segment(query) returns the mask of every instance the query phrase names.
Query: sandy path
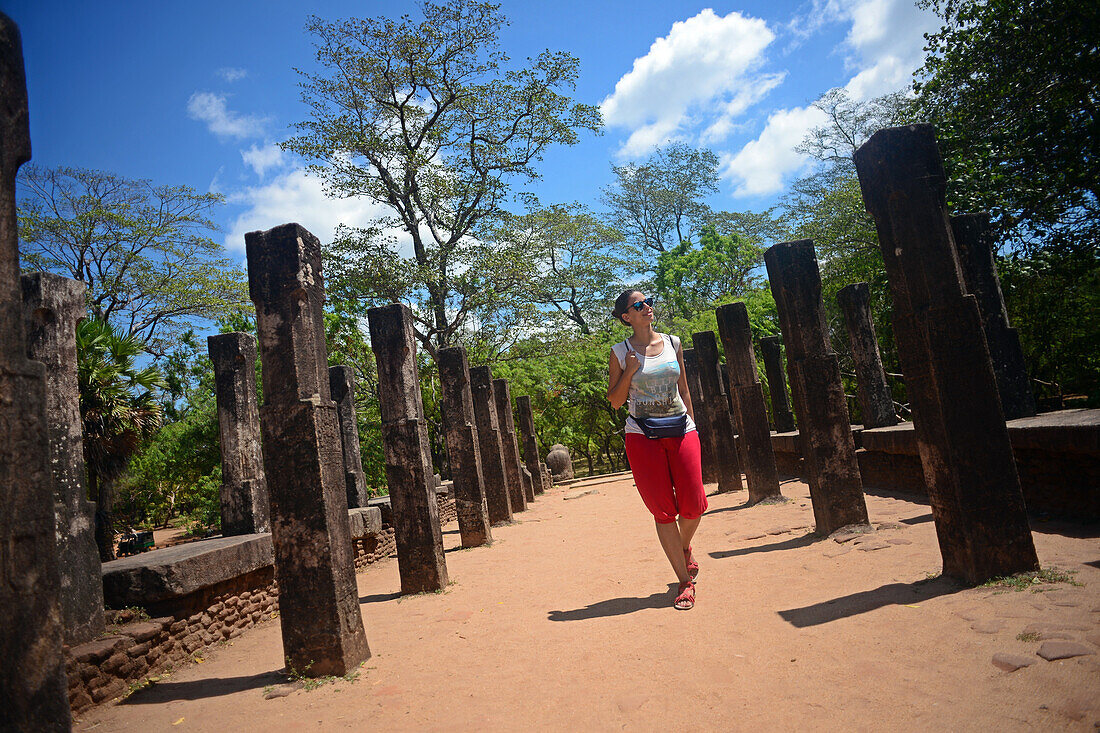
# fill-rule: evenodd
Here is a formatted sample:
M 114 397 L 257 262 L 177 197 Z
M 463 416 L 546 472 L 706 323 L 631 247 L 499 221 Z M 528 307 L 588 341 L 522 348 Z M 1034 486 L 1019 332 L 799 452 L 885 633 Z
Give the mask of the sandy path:
M 280 682 L 283 664 L 278 624 L 270 621 L 121 703 L 91 711 L 77 724 L 77 730 L 116 731 L 363 729 L 399 730 L 690 729 L 718 730 L 779 729 L 851 730 L 1092 728 L 1100 718 L 1100 542 L 1092 531 L 1037 524 L 1035 538 L 1042 565 L 1074 570 L 1081 585 L 1045 585 L 1039 593 L 991 588 L 961 589 L 944 580 L 924 580 L 941 567 L 928 507 L 899 496 L 867 496 L 872 521 L 894 527 L 846 544 L 805 536 L 813 522 L 806 486 L 793 481 L 782 486 L 791 503 L 743 509 L 746 492 L 713 496 L 694 544 L 701 568 L 696 609 L 686 613 L 671 609 L 673 575 L 661 552 L 648 515 L 628 478 L 609 482 L 583 482 L 543 495 L 514 525 L 495 528 L 493 547 L 447 551 L 452 584 L 444 593 L 400 598 L 396 559 L 379 563 L 357 577 L 372 656 L 356 679 L 265 701 L 263 688 Z M 1034 654 L 1042 642 L 1016 639 L 1027 626 L 1084 642 L 1095 654 L 1047 663 Z M 1008 674 L 990 663 L 996 651 L 1029 656 L 1034 664 Z M 453 522 L 444 536 L 448 549 L 459 543 Z

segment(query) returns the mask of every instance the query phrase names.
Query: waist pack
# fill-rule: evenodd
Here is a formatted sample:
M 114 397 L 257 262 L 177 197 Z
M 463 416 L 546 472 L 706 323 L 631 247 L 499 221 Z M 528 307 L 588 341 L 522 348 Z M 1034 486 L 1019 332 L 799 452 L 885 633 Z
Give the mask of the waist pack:
M 687 431 L 687 413 L 681 415 L 662 417 L 634 418 L 636 422 L 646 437 L 652 439 L 670 437 L 683 437 Z

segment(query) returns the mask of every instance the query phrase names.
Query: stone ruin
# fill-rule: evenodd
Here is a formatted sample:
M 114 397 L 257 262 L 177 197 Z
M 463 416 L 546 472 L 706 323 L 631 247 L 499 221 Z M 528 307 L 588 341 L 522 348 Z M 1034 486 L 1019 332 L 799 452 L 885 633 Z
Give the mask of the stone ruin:
M 701 390 L 698 400 L 704 405 L 698 417 L 708 420 L 701 428 L 713 435 L 715 468 L 719 492 L 739 491 L 743 488 L 736 441 L 736 431 L 728 399 L 722 387 L 723 380 L 719 364 L 717 342 L 712 331 L 693 333 L 693 345 L 697 360 Z
M 7 615 L 0 636 L 0 705 L 6 728 L 65 731 L 75 712 L 120 694 L 133 682 L 279 613 L 289 666 L 306 675 L 342 674 L 369 656 L 353 574 L 356 565 L 397 551 L 404 593 L 447 583 L 439 532 L 448 485 L 437 486 L 428 454 L 409 316 L 402 305 L 372 310 L 369 325 L 378 360 L 390 497 L 367 500 L 349 411 L 355 386 L 339 368 L 328 369 L 320 314 L 324 295 L 319 242 L 294 223 L 247 235 L 250 288 L 261 336 L 265 405 L 255 406 L 255 341 L 238 333 L 211 338 L 223 442 L 223 511 L 224 536 L 113 561 L 100 568 L 90 537 L 90 511 L 83 491 L 73 334 L 82 312 L 80 284 L 48 274 L 19 275 L 14 205 L 14 173 L 29 157 L 25 86 L 17 29 L 0 14 L 0 19 L 0 316 L 0 464 L 0 600 Z M 1035 410 L 999 294 L 984 217 L 946 217 L 942 166 L 930 127 L 920 125 L 878 132 L 855 156 L 865 198 L 878 226 L 895 306 L 895 327 L 915 423 L 853 428 L 838 405 L 835 357 L 824 338 L 819 279 L 810 242 L 779 244 L 768 255 L 800 424 L 769 436 L 776 464 L 766 466 L 764 403 L 743 304 L 718 309 L 729 386 L 723 391 L 714 334 L 702 334 L 685 363 L 696 406 L 716 409 L 728 460 L 741 452 L 751 500 L 772 488 L 772 475 L 793 464 L 810 479 L 820 532 L 860 513 L 851 485 L 900 486 L 929 494 L 946 573 L 972 581 L 1038 567 L 1024 506 L 1071 511 L 1079 521 L 1100 518 L 1095 492 L 1081 491 L 1100 480 L 1100 411 L 1082 410 L 1028 417 Z M 489 524 L 513 516 L 505 466 L 518 467 L 523 503 L 544 491 L 529 398 L 517 398 L 523 462 L 506 383 L 484 368 L 469 369 L 462 351 L 440 357 L 456 513 L 466 547 L 490 541 Z M 785 397 L 777 339 L 761 340 L 776 429 L 787 427 L 775 403 Z M 554 445 L 545 461 L 557 481 L 572 479 L 572 461 L 564 446 Z M 105 624 L 131 621 L 138 605 L 153 617 L 101 633 Z M 858 327 L 869 352 L 874 339 L 873 322 Z M 821 464 L 828 449 L 841 468 Z
M 298 224 L 290 224 L 246 235 L 250 295 L 255 305 L 262 363 L 264 403 L 260 410 L 265 470 L 269 491 L 275 571 L 280 593 L 280 623 L 288 666 L 312 676 L 343 675 L 370 656 L 359 607 L 348 522 L 339 421 L 335 403 L 331 400 L 322 308 L 324 296 L 319 240 Z
M 336 403 L 341 432 L 341 441 L 348 508 L 366 507 L 369 499 L 369 493 L 363 468 L 355 406 L 355 377 L 351 367 L 344 365 L 338 365 L 329 367 L 330 391 L 333 399 Z
M 561 444 L 556 444 L 551 447 L 546 459 L 546 464 L 551 473 L 552 481 L 557 482 L 567 481 L 574 479 L 574 473 L 572 463 L 572 459 L 567 447 Z
M 31 156 L 26 85 L 19 29 L 6 15 L 0 16 L 0 163 L 0 506 L 0 608 L 5 609 L 0 631 L 0 707 L 6 720 L 4 726 L 13 730 L 68 730 L 71 724 L 62 647 L 63 632 L 55 509 L 57 490 L 50 464 L 51 438 L 47 416 L 45 366 L 28 358 L 24 330 L 14 181 L 18 170 Z
M 870 304 L 870 292 L 868 283 L 862 282 L 847 285 L 838 292 L 837 299 L 845 320 L 854 362 L 863 428 L 875 428 L 896 425 L 898 421 L 878 346 Z

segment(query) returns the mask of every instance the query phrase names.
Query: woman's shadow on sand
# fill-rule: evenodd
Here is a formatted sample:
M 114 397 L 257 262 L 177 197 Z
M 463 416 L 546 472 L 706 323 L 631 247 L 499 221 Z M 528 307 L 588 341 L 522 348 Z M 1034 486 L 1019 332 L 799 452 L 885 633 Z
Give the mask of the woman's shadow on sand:
M 670 605 L 678 584 L 670 583 L 667 591 L 654 593 L 646 597 L 624 597 L 605 600 L 594 603 L 582 608 L 568 611 L 555 610 L 548 613 L 548 620 L 553 621 L 572 621 L 623 615 L 647 609 L 664 608 Z

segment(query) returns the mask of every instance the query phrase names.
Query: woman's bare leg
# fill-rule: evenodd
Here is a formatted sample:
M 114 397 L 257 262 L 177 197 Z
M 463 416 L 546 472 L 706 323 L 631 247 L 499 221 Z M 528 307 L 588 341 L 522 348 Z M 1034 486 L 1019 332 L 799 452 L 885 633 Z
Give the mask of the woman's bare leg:
M 680 518 L 678 521 L 679 533 L 681 538 L 682 548 L 682 553 L 686 553 L 690 547 L 692 539 L 700 523 L 701 517 L 691 519 Z
M 683 583 L 691 581 L 687 568 L 686 559 L 683 550 L 685 546 L 682 539 L 680 528 L 676 522 L 656 523 L 656 529 L 663 549 L 678 578 L 679 582 Z M 695 522 L 691 532 L 698 524 L 698 519 L 687 521 Z

